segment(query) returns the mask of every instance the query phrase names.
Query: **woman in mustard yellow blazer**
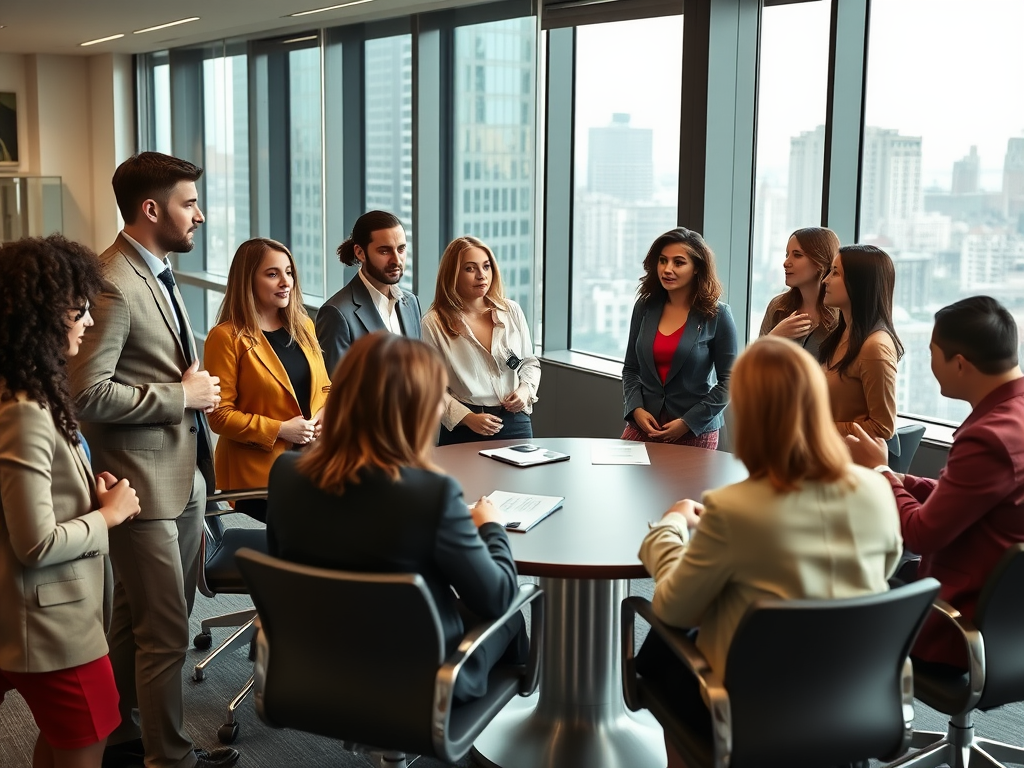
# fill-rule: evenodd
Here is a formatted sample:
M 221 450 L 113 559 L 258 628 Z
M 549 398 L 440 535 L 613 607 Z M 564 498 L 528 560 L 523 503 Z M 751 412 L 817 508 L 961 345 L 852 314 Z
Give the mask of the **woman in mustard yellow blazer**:
M 254 238 L 239 245 L 230 267 L 225 297 L 218 325 L 209 332 L 205 345 L 204 363 L 211 374 L 220 377 L 221 404 L 209 417 L 211 429 L 220 436 L 215 452 L 215 466 L 218 489 L 265 487 L 273 461 L 284 451 L 306 445 L 319 436 L 322 411 L 331 383 L 315 334 L 314 326 L 304 309 L 294 259 L 284 244 L 265 238 Z M 262 501 L 239 503 L 235 508 L 263 521 L 267 504 Z

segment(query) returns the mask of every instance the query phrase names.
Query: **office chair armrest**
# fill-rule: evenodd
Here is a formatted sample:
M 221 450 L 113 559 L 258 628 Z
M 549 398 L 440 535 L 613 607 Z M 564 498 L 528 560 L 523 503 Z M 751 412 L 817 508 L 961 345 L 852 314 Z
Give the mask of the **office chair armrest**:
M 968 666 L 970 693 L 963 712 L 969 712 L 974 709 L 981 697 L 984 690 L 986 673 L 984 642 L 982 634 L 975 626 L 972 621 L 963 616 L 959 611 L 948 603 L 940 599 L 935 599 L 930 607 L 932 611 L 943 618 L 947 624 L 951 624 L 963 638 L 968 657 Z
M 236 489 L 217 491 L 208 495 L 205 516 L 213 517 L 231 513 L 233 509 L 228 502 L 267 498 L 267 488 Z
M 697 680 L 711 717 L 714 745 L 715 765 L 728 765 L 731 755 L 731 709 L 728 694 L 720 677 L 710 666 L 705 656 L 685 634 L 683 630 L 669 626 L 655 615 L 652 604 L 646 599 L 634 596 L 624 600 L 621 607 L 623 693 L 628 708 L 635 711 L 644 707 L 637 685 L 637 675 L 635 669 L 635 615 L 639 615 L 650 624 L 651 630 L 663 640 L 677 658 Z
M 531 608 L 531 622 L 532 626 L 529 659 L 520 690 L 520 695 L 528 695 L 536 689 L 540 666 L 540 648 L 542 643 L 544 618 L 544 592 L 536 584 L 524 584 L 519 586 L 517 594 L 508 608 L 502 615 L 488 622 L 482 623 L 465 634 L 458 646 L 439 669 L 435 678 L 435 716 L 446 717 L 455 683 L 467 659 L 500 628 L 509 622 L 528 604 L 536 601 Z

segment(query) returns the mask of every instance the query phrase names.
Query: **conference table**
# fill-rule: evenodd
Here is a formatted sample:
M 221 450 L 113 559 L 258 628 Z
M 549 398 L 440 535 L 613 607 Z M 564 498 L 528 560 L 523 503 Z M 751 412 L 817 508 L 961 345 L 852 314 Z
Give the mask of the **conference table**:
M 509 768 L 665 768 L 666 758 L 661 728 L 647 712 L 631 713 L 623 701 L 620 662 L 619 606 L 629 593 L 629 579 L 649 577 L 636 554 L 650 522 L 658 519 L 678 498 L 700 499 L 702 491 L 745 479 L 746 468 L 729 453 L 656 443 L 646 444 L 651 465 L 601 465 L 592 463 L 593 444 L 623 442 L 577 438 L 544 438 L 530 441 L 539 447 L 571 455 L 568 461 L 521 468 L 478 455 L 480 450 L 525 442 L 521 440 L 490 441 L 435 448 L 434 461 L 461 483 L 468 503 L 496 490 L 564 497 L 564 506 L 525 533 L 508 533 L 519 574 L 538 577 L 546 599 L 542 665 L 539 690 L 534 696 L 514 699 L 474 743 L 473 758 L 483 765 Z

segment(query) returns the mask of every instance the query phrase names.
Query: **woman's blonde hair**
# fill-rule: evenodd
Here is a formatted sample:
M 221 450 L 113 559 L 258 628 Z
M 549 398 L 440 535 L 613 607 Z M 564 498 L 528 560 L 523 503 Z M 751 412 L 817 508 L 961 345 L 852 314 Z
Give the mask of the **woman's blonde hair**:
M 487 254 L 491 265 L 491 283 L 485 297 L 500 309 L 507 309 L 498 264 L 491 249 L 479 239 L 467 235 L 455 239 L 446 248 L 439 263 L 436 281 L 434 301 L 431 306 L 438 316 L 442 327 L 449 337 L 455 338 L 460 335 L 460 316 L 464 310 L 464 302 L 457 290 L 462 254 L 470 248 L 479 248 Z
M 734 436 L 734 453 L 746 466 L 752 479 L 767 478 L 775 489 L 781 492 L 797 489 L 803 479 L 833 482 L 847 479 L 852 482 L 849 451 L 835 427 L 830 406 L 826 380 L 822 369 L 809 353 L 788 339 L 766 336 L 753 342 L 737 359 L 732 370 L 730 386 Z
M 254 282 L 267 251 L 278 251 L 287 255 L 292 271 L 293 283 L 288 306 L 278 310 L 280 318 L 289 335 L 305 349 L 317 349 L 319 344 L 307 325 L 308 316 L 304 307 L 299 281 L 299 275 L 292 255 L 288 248 L 279 242 L 268 238 L 254 238 L 244 242 L 238 247 L 230 265 L 225 297 L 219 314 L 218 323 L 230 322 L 237 336 L 244 336 L 259 342 L 263 337 L 259 322 L 259 314 L 254 291 Z
M 325 406 L 321 436 L 295 466 L 327 493 L 342 494 L 347 483 L 358 483 L 360 471 L 366 467 L 381 470 L 397 481 L 401 467 L 413 467 L 438 471 L 430 460 L 431 449 L 436 442 L 439 425 L 439 408 L 446 385 L 446 370 L 440 357 L 427 343 L 379 330 L 357 339 L 349 348 L 333 375 L 331 391 Z

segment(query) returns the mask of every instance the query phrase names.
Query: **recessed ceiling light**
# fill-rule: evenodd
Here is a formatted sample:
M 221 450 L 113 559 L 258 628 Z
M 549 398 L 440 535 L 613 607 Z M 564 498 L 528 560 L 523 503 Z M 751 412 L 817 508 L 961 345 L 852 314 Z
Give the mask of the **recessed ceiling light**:
M 285 40 L 282 41 L 282 44 L 290 44 L 312 40 L 316 40 L 318 35 L 309 35 L 307 36 L 298 37 Z
M 293 13 L 283 18 L 298 17 L 325 12 L 365 3 L 372 0 L 350 0 L 352 1 L 330 6 L 316 9 Z
M 122 33 L 117 34 L 88 41 L 81 43 L 79 47 L 84 47 L 118 39 L 126 36 Z
M 178 25 L 200 20 L 200 17 L 190 17 L 142 29 L 134 31 L 134 34 L 140 34 L 159 30 Z

